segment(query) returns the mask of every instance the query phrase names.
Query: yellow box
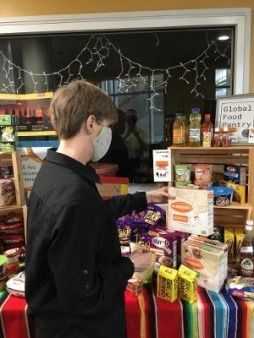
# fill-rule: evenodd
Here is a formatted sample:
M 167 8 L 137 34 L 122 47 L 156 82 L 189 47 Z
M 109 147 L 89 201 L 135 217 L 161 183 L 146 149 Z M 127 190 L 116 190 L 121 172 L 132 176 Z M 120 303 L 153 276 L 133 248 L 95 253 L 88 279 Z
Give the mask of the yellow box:
M 157 276 L 157 296 L 171 302 L 173 302 L 177 299 L 178 295 L 178 271 L 175 269 L 166 267 L 166 266 L 161 265 L 159 268 Z
M 183 265 L 181 265 L 178 272 L 178 294 L 179 298 L 188 302 L 191 303 L 195 302 L 197 298 L 196 290 L 197 288 L 197 282 L 196 280 L 197 276 L 197 272 L 194 271 Z

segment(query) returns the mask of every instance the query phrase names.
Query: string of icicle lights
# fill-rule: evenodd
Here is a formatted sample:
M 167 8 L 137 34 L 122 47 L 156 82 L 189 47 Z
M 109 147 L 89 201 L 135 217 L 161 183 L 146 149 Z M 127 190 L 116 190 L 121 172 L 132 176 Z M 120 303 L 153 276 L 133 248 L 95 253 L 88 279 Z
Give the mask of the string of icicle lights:
M 171 74 L 174 69 L 179 69 L 182 73 L 178 80 L 184 81 L 190 88 L 190 92 L 195 95 L 204 98 L 201 89 L 201 85 L 200 81 L 206 81 L 206 72 L 208 69 L 206 61 L 213 53 L 216 61 L 220 58 L 225 58 L 229 64 L 230 60 L 226 53 L 230 45 L 229 43 L 224 50 L 220 51 L 217 44 L 217 39 L 209 41 L 207 38 L 207 47 L 195 58 L 183 63 L 182 61 L 173 66 L 161 69 L 159 68 L 154 69 L 141 64 L 132 60 L 125 55 L 104 35 L 91 35 L 87 43 L 70 63 L 63 68 L 49 73 L 44 72 L 40 73 L 35 73 L 30 70 L 21 67 L 14 63 L 9 59 L 0 50 L 0 56 L 2 59 L 2 69 L 4 80 L 0 85 L 0 91 L 3 93 L 19 93 L 25 85 L 25 76 L 28 76 L 33 86 L 33 92 L 38 94 L 38 85 L 44 86 L 44 91 L 49 91 L 49 80 L 53 77 L 54 82 L 58 87 L 69 82 L 75 78 L 85 79 L 86 67 L 94 65 L 93 73 L 95 73 L 102 67 L 106 67 L 105 63 L 109 56 L 112 52 L 116 53 L 119 59 L 119 72 L 116 77 L 118 81 L 118 93 L 127 93 L 137 85 L 137 82 L 146 82 L 145 75 L 150 74 L 151 78 L 150 90 L 152 94 L 150 98 L 150 108 L 157 110 L 154 104 L 155 97 L 159 95 L 157 91 L 157 85 L 155 79 L 156 74 L 163 74 L 163 81 L 160 85 L 166 94 L 168 82 L 172 76 Z M 14 70 L 18 75 L 14 82 L 13 77 Z

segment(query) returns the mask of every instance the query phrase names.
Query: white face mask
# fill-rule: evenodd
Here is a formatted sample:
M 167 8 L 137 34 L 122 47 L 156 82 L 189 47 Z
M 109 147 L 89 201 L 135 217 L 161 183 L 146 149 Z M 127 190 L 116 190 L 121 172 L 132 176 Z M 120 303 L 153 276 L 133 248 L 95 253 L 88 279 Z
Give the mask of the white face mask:
M 96 162 L 102 158 L 107 152 L 110 146 L 112 138 L 112 132 L 111 128 L 107 126 L 103 126 L 102 130 L 101 131 L 97 137 L 93 140 L 93 155 L 91 159 L 91 161 Z

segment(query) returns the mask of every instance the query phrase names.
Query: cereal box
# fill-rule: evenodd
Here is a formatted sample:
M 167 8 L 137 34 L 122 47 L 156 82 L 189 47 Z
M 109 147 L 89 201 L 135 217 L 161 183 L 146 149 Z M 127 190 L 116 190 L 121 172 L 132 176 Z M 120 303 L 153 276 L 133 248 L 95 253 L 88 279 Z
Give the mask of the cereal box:
M 227 277 L 227 268 L 228 264 L 227 253 L 228 255 L 227 249 L 222 249 L 215 245 L 203 242 L 189 239 L 183 243 L 182 246 L 181 262 L 186 266 L 197 272 L 197 284 L 200 286 L 219 293 Z
M 157 297 L 162 298 L 171 302 L 173 302 L 177 299 L 178 295 L 178 271 L 175 269 L 166 267 L 166 266 L 161 265 L 159 268 L 157 276 Z
M 177 235 L 173 232 L 161 229 L 156 228 L 148 231 L 149 238 L 148 238 L 150 250 L 156 254 L 155 271 L 157 271 L 160 265 L 163 265 L 169 267 L 175 268 L 177 265 Z
M 168 210 L 167 227 L 174 230 L 201 235 L 208 236 L 214 233 L 214 211 L 213 192 L 208 190 L 199 190 L 193 189 L 175 188 L 174 193 L 176 198 L 168 201 Z
M 197 300 L 196 291 L 197 284 L 196 280 L 197 276 L 197 273 L 191 269 L 183 265 L 181 265 L 179 269 L 178 276 L 178 292 L 179 298 L 184 300 L 190 303 L 192 303 Z

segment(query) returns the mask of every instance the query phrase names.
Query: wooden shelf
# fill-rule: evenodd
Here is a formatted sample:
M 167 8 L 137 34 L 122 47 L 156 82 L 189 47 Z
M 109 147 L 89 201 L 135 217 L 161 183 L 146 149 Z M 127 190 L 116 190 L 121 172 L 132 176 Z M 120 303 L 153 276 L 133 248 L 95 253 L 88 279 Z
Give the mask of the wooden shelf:
M 222 207 L 215 206 L 214 213 L 215 223 L 217 223 L 225 226 L 227 225 L 244 226 L 247 218 L 250 218 L 254 220 L 254 164 L 254 146 L 238 146 L 222 147 L 213 147 L 209 148 L 197 147 L 170 147 L 168 148 L 171 153 L 172 170 L 171 177 L 174 178 L 173 167 L 174 164 L 211 164 L 214 166 L 214 170 L 220 171 L 224 164 L 237 164 L 246 166 L 247 170 L 247 182 L 246 186 L 247 192 L 247 204 L 232 203 L 230 206 Z

